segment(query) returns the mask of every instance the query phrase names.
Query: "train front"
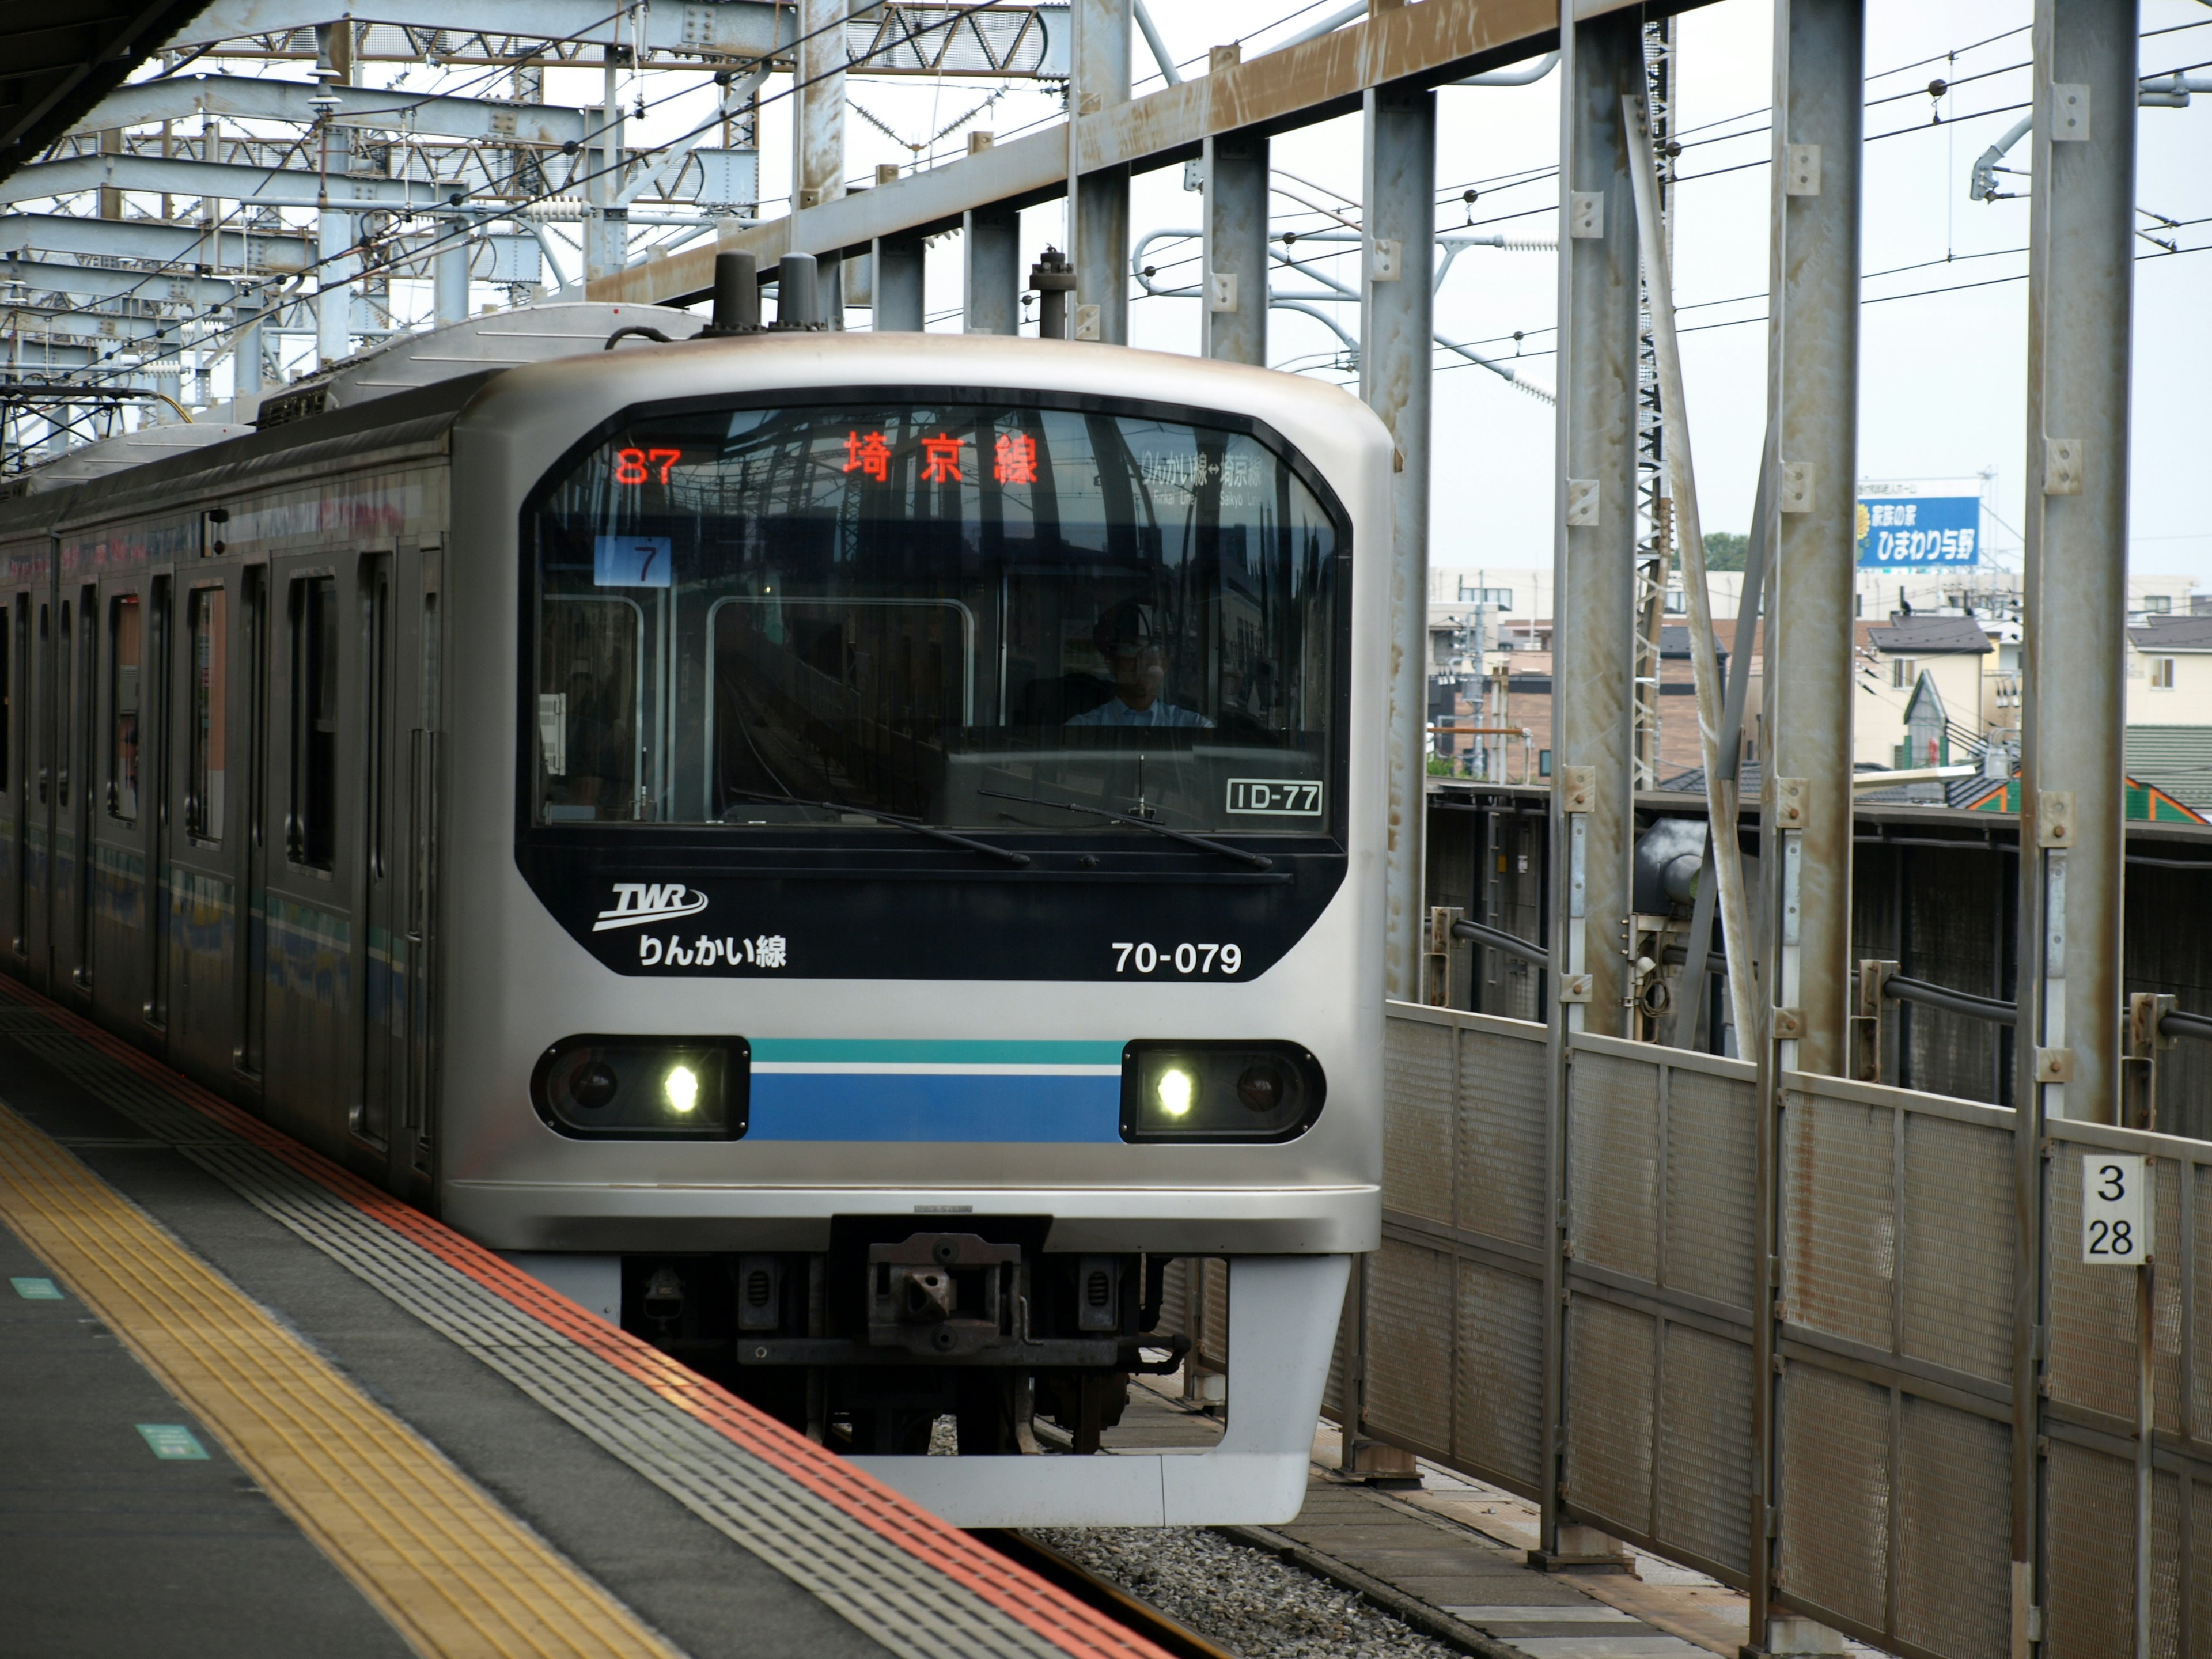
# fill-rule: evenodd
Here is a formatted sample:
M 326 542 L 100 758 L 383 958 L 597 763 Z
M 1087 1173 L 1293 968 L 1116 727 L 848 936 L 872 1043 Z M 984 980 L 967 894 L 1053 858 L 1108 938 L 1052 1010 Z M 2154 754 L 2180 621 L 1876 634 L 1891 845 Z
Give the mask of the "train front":
M 1286 1520 L 1297 1509 L 1351 1260 L 1379 1236 L 1383 672 L 1389 440 L 1342 392 L 1263 371 L 1097 347 L 976 337 L 796 333 L 617 352 L 510 372 L 465 416 L 456 436 L 439 1194 L 447 1218 L 963 1525 Z M 1171 1262 L 1226 1261 L 1226 1432 L 1211 1449 L 1149 1452 L 1112 1443 L 1130 1376 L 1194 1365 Z

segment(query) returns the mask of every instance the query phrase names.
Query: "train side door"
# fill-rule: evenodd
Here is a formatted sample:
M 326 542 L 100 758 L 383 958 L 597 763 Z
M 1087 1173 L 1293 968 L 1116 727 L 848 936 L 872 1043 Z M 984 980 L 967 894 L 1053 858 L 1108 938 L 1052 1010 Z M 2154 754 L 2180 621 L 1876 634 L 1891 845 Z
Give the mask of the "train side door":
M 54 605 L 46 593 L 31 594 L 30 659 L 25 682 L 25 728 L 31 749 L 32 787 L 26 803 L 27 830 L 22 865 L 22 947 L 27 978 L 42 991 L 51 987 L 52 857 L 56 782 L 53 692 Z
M 99 726 L 99 598 L 97 587 L 88 583 L 78 588 L 74 627 L 73 667 L 65 699 L 69 743 L 63 776 L 64 810 L 70 817 L 74 853 L 66 944 L 70 981 L 81 995 L 90 997 L 94 971 L 94 909 L 100 876 L 95 833 L 97 826 L 96 736 Z
M 172 897 L 171 836 L 173 668 L 173 581 L 166 574 L 150 580 L 144 619 L 145 668 L 142 678 L 141 745 L 142 808 L 147 823 L 146 901 L 147 991 L 142 1015 L 148 1024 L 166 1034 L 169 1018 L 173 902 Z
M 425 548 L 419 555 L 420 609 L 416 623 L 416 716 L 409 733 L 406 854 L 407 860 L 406 1091 L 403 1119 L 415 1175 L 424 1179 L 434 1176 L 435 1069 L 434 1044 L 437 848 L 443 632 L 441 551 Z
M 403 847 L 394 835 L 404 826 L 395 812 L 396 786 L 403 781 L 394 738 L 398 656 L 394 623 L 392 556 L 379 554 L 362 559 L 359 577 L 364 726 L 362 857 L 361 1032 L 362 1067 L 354 1130 L 379 1146 L 389 1146 L 395 1092 L 404 1091 L 407 1075 L 404 1012 L 406 960 Z
M 9 954 L 21 959 L 27 952 L 26 919 L 28 898 L 27 863 L 32 792 L 27 685 L 29 672 L 29 596 L 22 592 L 0 595 L 0 806 L 7 812 L 4 830 L 7 854 L 6 935 Z
M 257 1090 L 264 1076 L 268 974 L 268 847 L 270 827 L 269 755 L 270 711 L 270 587 L 267 566 L 251 566 L 241 572 L 240 647 L 243 672 L 237 684 L 243 696 L 242 811 L 239 820 L 240 868 L 236 911 L 240 928 L 235 958 L 238 980 L 234 1065 L 240 1076 Z
M 149 877 L 148 817 L 155 786 L 145 769 L 145 720 L 150 688 L 147 668 L 146 597 L 142 582 L 109 586 L 99 621 L 98 722 L 94 738 L 97 757 L 87 782 L 97 802 L 90 810 L 96 862 L 88 948 L 98 974 L 93 989 L 95 1006 L 113 1021 L 126 1021 L 144 1007 L 147 992 L 154 884 Z

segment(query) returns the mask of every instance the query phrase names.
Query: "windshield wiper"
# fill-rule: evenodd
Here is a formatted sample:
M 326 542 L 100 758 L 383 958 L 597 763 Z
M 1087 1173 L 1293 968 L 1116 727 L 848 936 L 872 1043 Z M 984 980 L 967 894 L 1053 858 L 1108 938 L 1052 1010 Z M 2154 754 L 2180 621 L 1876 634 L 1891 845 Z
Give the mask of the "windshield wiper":
M 985 854 L 1020 868 L 1031 861 L 1028 854 L 942 830 L 906 815 L 897 815 L 839 801 L 806 799 L 784 794 L 725 788 L 724 794 L 766 803 L 805 806 L 823 811 L 852 814 L 902 829 L 945 842 Z
M 1085 804 L 1054 801 L 979 787 L 977 793 L 1028 805 L 1092 814 L 1115 822 L 1144 829 L 1201 849 L 1237 860 L 1261 871 L 1273 869 L 1273 860 L 1208 838 L 1180 831 L 1146 818 Z

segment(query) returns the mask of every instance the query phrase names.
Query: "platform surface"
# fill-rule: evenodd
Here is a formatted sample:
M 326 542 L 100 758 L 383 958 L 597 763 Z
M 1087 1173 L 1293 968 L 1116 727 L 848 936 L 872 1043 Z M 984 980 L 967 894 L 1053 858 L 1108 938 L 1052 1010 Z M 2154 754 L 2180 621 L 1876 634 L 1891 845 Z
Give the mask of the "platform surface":
M 19 986 L 0 980 L 0 1626 L 9 1650 L 55 1656 L 506 1655 L 768 1656 L 1156 1656 L 1157 1650 L 499 1260 Z

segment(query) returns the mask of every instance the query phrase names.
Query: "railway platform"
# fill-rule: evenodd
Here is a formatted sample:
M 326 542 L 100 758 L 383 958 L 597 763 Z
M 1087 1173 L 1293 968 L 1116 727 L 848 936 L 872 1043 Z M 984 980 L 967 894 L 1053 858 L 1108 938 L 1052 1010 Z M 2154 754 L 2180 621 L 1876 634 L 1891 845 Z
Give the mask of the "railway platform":
M 1149 1659 L 1159 1650 L 487 1252 L 57 1006 L 0 980 L 0 1624 L 8 1652 L 40 1656 L 1022 1656 Z

